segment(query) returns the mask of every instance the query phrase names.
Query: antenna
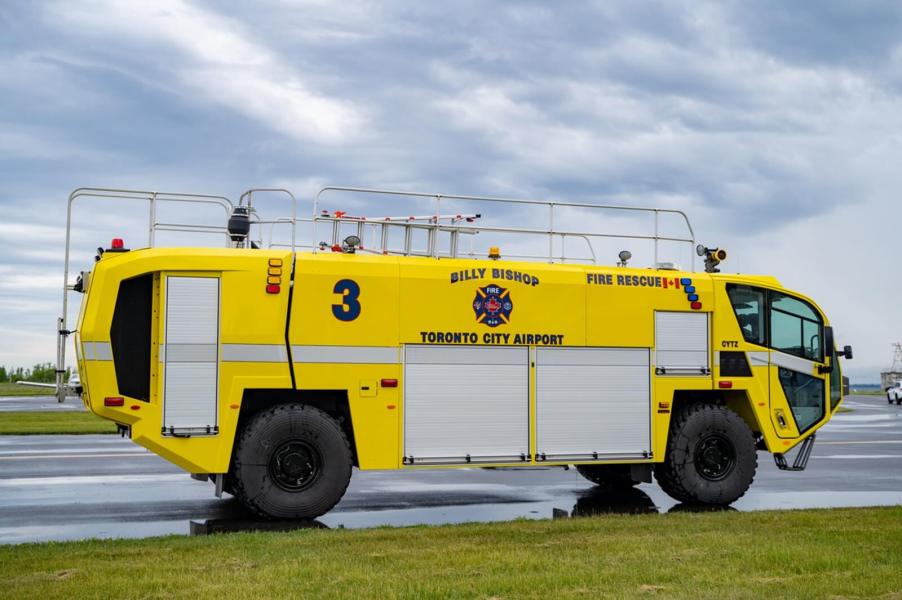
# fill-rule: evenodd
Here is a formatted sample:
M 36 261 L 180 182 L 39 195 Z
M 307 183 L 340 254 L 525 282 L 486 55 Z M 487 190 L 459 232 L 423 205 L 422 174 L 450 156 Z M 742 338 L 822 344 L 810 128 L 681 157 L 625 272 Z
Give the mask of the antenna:
M 902 343 L 896 342 L 892 344 L 894 351 L 894 356 L 892 365 L 889 370 L 892 372 L 902 371 Z

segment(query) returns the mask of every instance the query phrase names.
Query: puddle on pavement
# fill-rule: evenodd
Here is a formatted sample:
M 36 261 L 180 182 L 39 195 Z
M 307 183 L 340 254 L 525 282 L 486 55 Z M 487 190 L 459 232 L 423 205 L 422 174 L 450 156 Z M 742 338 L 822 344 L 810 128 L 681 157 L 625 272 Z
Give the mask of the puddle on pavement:
M 369 528 L 381 526 L 404 526 L 507 521 L 518 519 L 541 519 L 580 518 L 616 514 L 660 514 L 686 512 L 735 511 L 892 505 L 902 504 L 902 491 L 850 492 L 751 492 L 730 507 L 701 507 L 674 503 L 658 489 L 650 486 L 611 493 L 594 487 L 572 496 L 534 502 L 476 504 L 380 510 L 376 511 L 358 510 L 329 513 L 313 521 L 256 521 L 230 501 L 228 510 L 217 511 L 216 518 L 186 520 L 94 522 L 0 528 L 0 544 L 16 544 L 30 542 L 74 540 L 93 538 L 139 538 L 166 535 L 206 535 L 253 531 L 291 531 L 303 529 L 348 528 Z
M 902 503 L 902 492 L 807 492 L 765 493 L 750 494 L 728 507 L 704 506 L 676 503 L 661 494 L 657 502 L 647 493 L 639 488 L 613 492 L 593 488 L 565 503 L 560 499 L 551 501 L 416 508 L 396 510 L 336 512 L 325 515 L 314 521 L 258 521 L 243 519 L 215 519 L 191 523 L 191 535 L 200 535 L 246 531 L 287 531 L 316 528 L 369 528 L 383 526 L 441 525 L 474 522 L 494 522 L 528 519 L 534 520 L 588 517 L 617 514 L 661 514 L 691 512 L 711 512 L 893 505 Z

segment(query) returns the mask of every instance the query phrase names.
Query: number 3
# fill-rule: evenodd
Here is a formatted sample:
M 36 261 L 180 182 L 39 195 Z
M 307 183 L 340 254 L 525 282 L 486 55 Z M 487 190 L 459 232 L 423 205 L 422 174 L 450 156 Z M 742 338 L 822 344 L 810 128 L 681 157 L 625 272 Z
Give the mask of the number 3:
M 342 295 L 342 304 L 332 304 L 332 312 L 335 317 L 342 321 L 351 321 L 357 318 L 361 311 L 361 306 L 359 300 L 360 289 L 358 284 L 354 281 L 349 279 L 343 279 L 336 282 L 332 292 Z

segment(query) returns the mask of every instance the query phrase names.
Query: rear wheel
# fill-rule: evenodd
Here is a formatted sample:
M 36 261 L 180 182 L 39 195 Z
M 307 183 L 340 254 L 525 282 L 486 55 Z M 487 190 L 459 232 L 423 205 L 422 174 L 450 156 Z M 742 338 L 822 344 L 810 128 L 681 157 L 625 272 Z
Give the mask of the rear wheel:
M 655 466 L 655 475 L 662 488 L 667 494 L 680 501 L 694 504 L 729 505 L 745 493 L 753 481 L 757 466 L 757 457 L 754 436 L 744 421 L 735 413 L 725 407 L 705 404 L 692 404 L 680 411 L 672 420 L 665 461 Z
M 586 479 L 596 484 L 609 489 L 624 489 L 632 487 L 640 483 L 632 479 L 630 465 L 577 465 L 576 470 Z
M 266 410 L 255 416 L 243 429 L 236 443 L 231 473 L 235 494 L 248 508 L 260 516 L 287 519 L 313 518 L 328 512 L 342 497 L 349 483 L 352 466 L 351 450 L 343 430 L 335 420 L 321 410 L 301 404 L 285 404 Z

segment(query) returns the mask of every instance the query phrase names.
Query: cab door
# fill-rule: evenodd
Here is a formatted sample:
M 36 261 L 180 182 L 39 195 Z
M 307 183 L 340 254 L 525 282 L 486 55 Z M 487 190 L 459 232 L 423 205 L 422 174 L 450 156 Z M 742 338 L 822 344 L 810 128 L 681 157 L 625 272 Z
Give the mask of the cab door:
M 779 436 L 785 438 L 795 438 L 812 428 L 825 417 L 829 387 L 825 360 L 823 319 L 814 307 L 802 299 L 776 291 L 769 291 L 768 298 L 769 344 L 770 348 L 769 379 L 771 415 Z

